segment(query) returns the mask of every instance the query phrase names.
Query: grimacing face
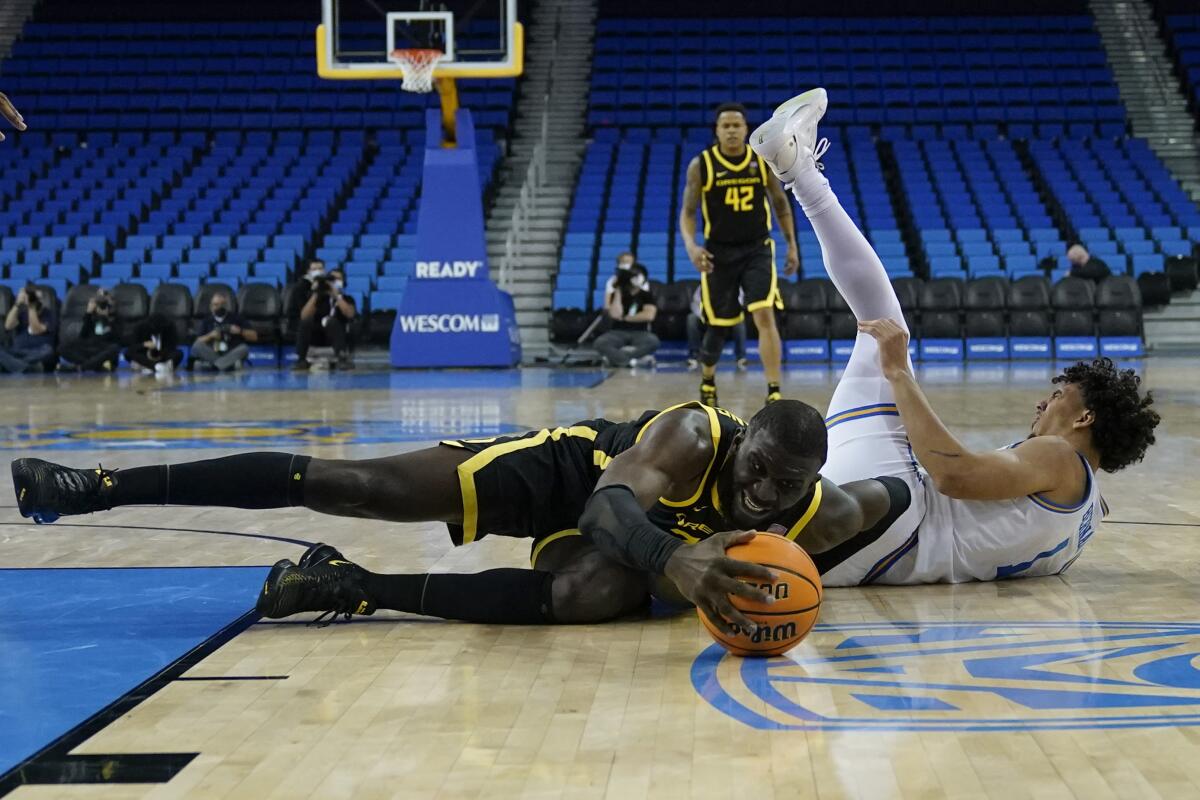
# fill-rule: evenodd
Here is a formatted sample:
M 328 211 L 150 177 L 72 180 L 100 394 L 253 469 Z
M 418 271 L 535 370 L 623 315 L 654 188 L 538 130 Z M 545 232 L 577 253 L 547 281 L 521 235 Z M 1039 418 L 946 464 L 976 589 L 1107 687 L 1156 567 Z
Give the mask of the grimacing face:
M 747 121 L 741 112 L 735 111 L 724 111 L 718 116 L 715 127 L 717 137 L 722 149 L 728 151 L 739 150 L 747 140 L 749 131 Z
M 725 516 L 742 529 L 761 530 L 775 520 L 781 512 L 796 504 L 810 492 L 814 483 L 820 479 L 821 462 L 813 456 L 795 454 L 780 445 L 772 433 L 762 429 L 751 432 L 747 429 L 729 457 L 718 479 L 718 492 Z
M 1077 423 L 1091 413 L 1084 404 L 1084 399 L 1077 385 L 1069 383 L 1053 384 L 1052 393 L 1037 404 L 1035 417 L 1031 426 L 1031 436 L 1066 435 L 1075 429 Z

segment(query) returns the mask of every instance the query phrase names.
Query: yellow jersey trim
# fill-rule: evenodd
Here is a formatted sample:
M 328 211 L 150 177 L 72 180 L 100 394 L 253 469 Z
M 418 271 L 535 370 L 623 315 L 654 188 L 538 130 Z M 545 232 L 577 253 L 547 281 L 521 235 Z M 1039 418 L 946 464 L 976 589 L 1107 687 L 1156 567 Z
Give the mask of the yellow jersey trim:
M 798 521 L 792 526 L 785 536 L 792 541 L 796 541 L 798 536 L 812 519 L 819 509 L 823 496 L 823 492 L 821 480 L 817 480 L 814 489 L 813 498 L 808 508 Z
M 683 408 L 696 408 L 704 410 L 708 414 L 710 425 L 710 431 L 713 448 L 713 453 L 702 477 L 693 495 L 686 499 L 678 501 L 660 497 L 658 502 L 671 507 L 682 507 L 691 505 L 699 500 L 717 457 L 721 435 L 719 422 L 716 411 L 712 407 L 700 404 L 695 401 L 675 405 L 660 412 L 648 421 L 642 428 L 635 439 L 635 443 L 640 442 L 647 429 L 664 415 L 673 411 Z
M 778 308 L 782 310 L 782 301 L 778 286 L 776 260 L 776 247 L 773 239 L 767 238 L 771 253 L 771 266 L 772 264 L 770 289 L 766 299 L 747 304 L 747 310 L 751 312 L 774 305 Z
M 551 543 L 560 539 L 572 536 L 582 536 L 582 532 L 578 529 L 566 529 L 554 533 L 539 541 L 535 545 L 531 553 L 530 558 L 531 567 L 536 568 L 536 564 L 538 557 L 543 549 Z
M 704 227 L 703 233 L 707 241 L 710 231 L 711 225 L 709 213 L 707 205 L 713 183 L 714 170 L 707 151 L 701 153 L 706 171 L 704 183 L 702 187 L 701 208 Z
M 772 227 L 772 215 L 770 197 L 767 190 L 768 184 L 768 171 L 762 158 L 758 156 L 758 163 L 764 189 L 763 199 L 766 218 L 766 227 L 768 238 Z M 774 267 L 774 248 L 772 251 L 772 262 Z
M 707 150 L 701 152 L 702 161 L 705 168 L 705 173 L 702 187 L 702 191 L 707 192 L 713 187 L 714 171 L 711 159 Z
M 754 155 L 753 151 L 747 146 L 742 162 L 736 165 L 727 160 L 720 151 L 719 146 L 715 145 L 711 148 L 712 156 L 717 162 L 729 170 L 740 171 L 746 168 Z
M 538 446 L 549 440 L 556 441 L 564 436 L 576 437 L 594 441 L 597 433 L 594 429 L 584 426 L 573 426 L 568 428 L 543 429 L 528 437 L 493 445 L 463 461 L 457 468 L 463 505 L 463 544 L 471 543 L 476 539 L 478 532 L 478 501 L 475 483 L 475 474 L 497 458 L 518 451 Z
M 720 327 L 732 327 L 742 322 L 745 314 L 740 312 L 736 317 L 728 318 L 717 317 L 711 303 L 710 293 L 707 280 L 708 273 L 701 273 L 701 304 L 708 324 Z

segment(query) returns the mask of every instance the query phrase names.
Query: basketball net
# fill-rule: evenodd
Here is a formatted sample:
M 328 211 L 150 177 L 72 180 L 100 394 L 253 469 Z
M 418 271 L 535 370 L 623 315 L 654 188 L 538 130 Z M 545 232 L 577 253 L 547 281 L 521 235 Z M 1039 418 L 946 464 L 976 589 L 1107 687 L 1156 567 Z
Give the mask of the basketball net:
M 391 55 L 391 61 L 400 65 L 403 71 L 402 90 L 417 93 L 427 93 L 433 90 L 433 78 L 437 63 L 444 55 L 443 51 L 429 48 L 395 49 Z

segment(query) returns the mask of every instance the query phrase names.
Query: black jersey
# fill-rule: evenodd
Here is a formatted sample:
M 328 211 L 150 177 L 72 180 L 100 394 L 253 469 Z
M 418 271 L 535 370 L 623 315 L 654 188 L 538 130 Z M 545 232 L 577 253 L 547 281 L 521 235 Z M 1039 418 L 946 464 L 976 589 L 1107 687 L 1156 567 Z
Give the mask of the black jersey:
M 771 213 L 767 191 L 768 171 L 764 161 L 747 146 L 743 157 L 734 162 L 722 154 L 718 146 L 714 145 L 700 154 L 701 201 L 705 240 L 729 244 L 752 242 L 760 243 L 771 233 Z
M 485 439 L 446 441 L 441 444 L 465 449 L 475 454 L 458 466 L 464 512 L 464 524 L 449 526 L 454 543 L 465 544 L 490 534 L 545 539 L 576 531 L 579 518 L 600 477 L 613 459 L 638 443 L 648 428 L 670 411 L 689 407 L 707 413 L 713 452 L 699 484 L 690 497 L 662 498 L 647 512 L 650 520 L 658 527 L 689 543 L 738 527 L 726 518 L 717 489 L 717 478 L 731 451 L 734 438 L 747 424 L 731 412 L 692 401 L 660 411 L 647 411 L 634 421 L 622 422 L 597 419 L 580 421 L 570 426 Z M 818 509 L 821 497 L 819 481 L 812 493 L 776 519 L 771 529 L 795 539 Z

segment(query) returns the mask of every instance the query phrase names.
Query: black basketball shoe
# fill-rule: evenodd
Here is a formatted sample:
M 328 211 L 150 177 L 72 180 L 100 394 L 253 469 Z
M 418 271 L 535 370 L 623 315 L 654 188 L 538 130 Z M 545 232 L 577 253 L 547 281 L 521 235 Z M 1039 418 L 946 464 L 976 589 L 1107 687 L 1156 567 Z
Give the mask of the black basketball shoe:
M 110 500 L 116 480 L 114 472 L 100 468 L 93 470 L 73 469 L 36 458 L 23 458 L 12 461 L 11 468 L 20 514 L 40 524 L 52 523 L 61 516 L 91 513 L 112 508 Z
M 310 546 L 302 555 L 296 565 L 302 569 L 306 569 L 312 566 L 332 560 L 337 560 L 346 561 L 345 557 L 336 548 L 331 545 L 321 543 L 317 543 Z
M 375 605 L 362 589 L 362 581 L 365 571 L 357 565 L 338 557 L 316 561 L 311 558 L 309 566 L 303 568 L 286 559 L 276 562 L 265 581 L 256 604 L 257 611 L 265 617 L 277 619 L 303 612 L 323 611 L 311 624 L 328 624 L 341 616 L 348 620 L 354 614 L 369 615 L 374 613 Z M 325 545 L 334 555 L 341 556 L 334 548 Z

